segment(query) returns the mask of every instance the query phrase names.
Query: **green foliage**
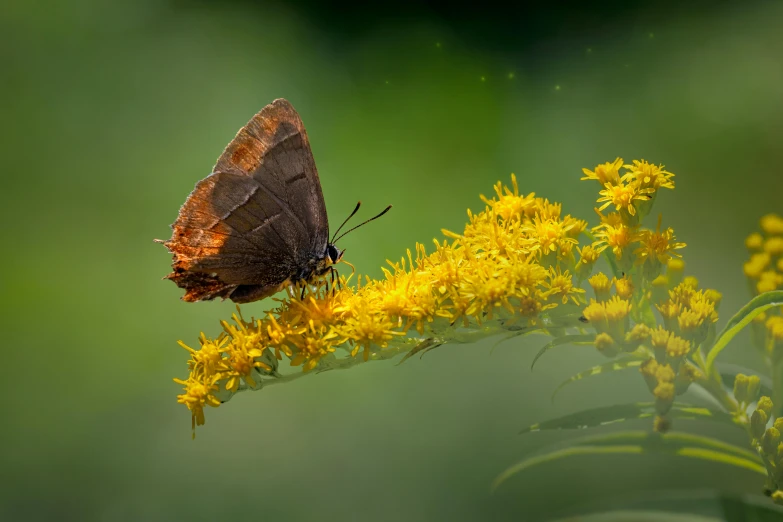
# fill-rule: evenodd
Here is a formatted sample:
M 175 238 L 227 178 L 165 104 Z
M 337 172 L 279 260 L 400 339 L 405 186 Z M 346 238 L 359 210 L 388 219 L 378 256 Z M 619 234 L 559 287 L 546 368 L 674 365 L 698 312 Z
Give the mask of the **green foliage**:
M 582 429 L 633 420 L 653 418 L 656 414 L 655 403 L 651 402 L 637 402 L 593 408 L 577 412 L 539 423 L 534 424 L 522 430 L 520 434 L 538 431 L 553 430 Z M 692 420 L 696 419 L 719 422 L 727 424 L 736 424 L 733 416 L 723 412 L 686 404 L 676 403 L 670 408 L 669 417 Z
M 705 368 L 708 372 L 712 370 L 716 358 L 732 339 L 759 314 L 775 306 L 783 306 L 783 291 L 769 291 L 761 294 L 753 298 L 732 317 L 717 337 L 715 343 L 708 352 L 705 365 Z
M 715 462 L 765 475 L 767 471 L 758 455 L 746 449 L 708 437 L 682 433 L 672 433 L 660 434 L 641 431 L 628 431 L 580 438 L 568 441 L 568 447 L 551 450 L 545 453 L 527 458 L 510 467 L 498 476 L 493 483 L 492 490 L 496 490 L 509 479 L 519 473 L 539 465 L 581 455 L 597 455 L 618 454 L 639 455 L 647 453 L 656 453 Z

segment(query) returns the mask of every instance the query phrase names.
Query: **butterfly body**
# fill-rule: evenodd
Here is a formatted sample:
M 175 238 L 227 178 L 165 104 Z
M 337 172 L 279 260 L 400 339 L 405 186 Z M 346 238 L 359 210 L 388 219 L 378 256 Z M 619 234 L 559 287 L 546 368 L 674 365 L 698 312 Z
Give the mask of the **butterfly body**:
M 306 132 L 299 116 L 289 102 L 279 98 L 265 107 L 242 128 L 220 156 L 211 174 L 197 184 L 181 208 L 170 240 L 162 242 L 173 255 L 172 272 L 166 277 L 186 291 L 183 300 L 192 302 L 221 298 L 243 303 L 259 300 L 300 281 L 309 282 L 330 272 L 343 253 L 329 241 L 329 226 L 320 182 Z

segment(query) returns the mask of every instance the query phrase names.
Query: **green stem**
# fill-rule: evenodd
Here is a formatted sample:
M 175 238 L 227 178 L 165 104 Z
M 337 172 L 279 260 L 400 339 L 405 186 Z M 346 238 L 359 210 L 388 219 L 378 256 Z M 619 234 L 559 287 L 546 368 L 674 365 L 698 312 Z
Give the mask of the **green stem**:
M 773 402 L 773 414 L 775 418 L 783 416 L 783 358 L 773 356 L 771 359 L 771 364 L 773 387 L 772 396 L 771 398 Z

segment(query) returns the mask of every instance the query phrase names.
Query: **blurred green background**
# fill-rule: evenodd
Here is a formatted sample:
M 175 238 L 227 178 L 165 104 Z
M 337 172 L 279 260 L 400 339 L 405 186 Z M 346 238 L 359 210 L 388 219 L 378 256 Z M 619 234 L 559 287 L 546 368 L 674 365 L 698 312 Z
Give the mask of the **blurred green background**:
M 765 212 L 783 212 L 783 6 L 780 2 L 700 3 L 700 9 L 640 3 L 581 17 L 521 11 L 475 19 L 482 31 L 471 32 L 469 14 L 457 25 L 433 12 L 377 7 L 370 26 L 356 10 L 351 18 L 277 4 L 75 0 L 71 2 L 7 2 L 0 8 L 2 128 L 2 254 L 0 268 L 4 370 L 0 423 L 0 520 L 373 520 L 533 520 L 602 502 L 619 505 L 625 495 L 692 488 L 758 496 L 762 479 L 718 466 L 661 458 L 571 460 L 518 477 L 492 497 L 488 486 L 497 474 L 526 454 L 572 433 L 515 435 L 528 424 L 583 408 L 649 397 L 634 372 L 579 383 L 550 404 L 550 393 L 562 379 L 600 360 L 594 350 L 563 348 L 528 370 L 540 340 L 511 341 L 489 354 L 492 343 L 448 347 L 395 368 L 393 361 L 311 376 L 296 382 L 238 396 L 223 408 L 207 411 L 207 423 L 191 442 L 189 412 L 175 401 L 180 388 L 170 380 L 187 374 L 179 338 L 192 345 L 201 330 L 213 336 L 233 310 L 231 302 L 184 304 L 175 285 L 160 279 L 169 271 L 170 255 L 151 239 L 168 237 L 178 208 L 238 129 L 260 108 L 277 97 L 290 99 L 306 123 L 332 223 L 339 223 L 361 198 L 365 218 L 392 202 L 392 213 L 340 242 L 360 272 L 379 277 L 385 259 L 401 257 L 407 248 L 464 226 L 466 208 L 481 210 L 480 195 L 515 171 L 522 189 L 563 203 L 565 211 L 592 220 L 596 186 L 579 181 L 582 169 L 619 157 L 664 163 L 676 175 L 677 189 L 660 194 L 656 209 L 684 242 L 688 272 L 724 293 L 723 311 L 735 310 L 748 298 L 741 270 L 744 238 Z M 760 369 L 760 360 L 741 340 L 725 352 L 725 360 Z M 743 444 L 743 433 L 683 421 L 678 427 Z M 245 305 L 246 314 L 260 314 L 271 302 Z

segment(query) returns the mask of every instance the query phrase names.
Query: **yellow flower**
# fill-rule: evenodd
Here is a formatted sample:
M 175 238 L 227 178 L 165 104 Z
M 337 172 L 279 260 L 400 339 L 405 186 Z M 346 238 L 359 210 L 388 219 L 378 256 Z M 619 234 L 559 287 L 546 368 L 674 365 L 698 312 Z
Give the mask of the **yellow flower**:
M 604 273 L 600 272 L 589 279 L 588 282 L 592 288 L 598 301 L 601 302 L 608 300 L 610 298 L 610 294 L 612 282 Z
M 577 250 L 580 256 L 579 261 L 575 269 L 576 274 L 581 280 L 590 275 L 596 262 L 598 261 L 602 250 L 593 245 L 587 245 L 581 248 L 577 247 Z
M 641 230 L 636 238 L 640 245 L 634 252 L 637 257 L 637 264 L 648 263 L 654 263 L 655 269 L 659 269 L 660 266 L 667 263 L 673 257 L 682 257 L 676 250 L 684 248 L 687 244 L 676 241 L 673 230 L 671 228 L 661 231 L 661 220 L 659 216 L 658 226 L 656 231 L 648 230 Z
M 636 324 L 626 336 L 626 342 L 633 343 L 638 345 L 650 339 L 652 333 L 652 329 L 648 326 L 644 324 L 640 323 Z
M 682 360 L 690 353 L 691 347 L 691 343 L 684 339 L 674 335 L 672 335 L 668 340 L 666 348 L 666 357 L 672 366 L 677 367 Z
M 548 277 L 548 281 L 544 281 L 543 286 L 548 290 L 544 293 L 549 296 L 554 296 L 561 300 L 563 304 L 567 304 L 570 299 L 574 304 L 579 305 L 582 298 L 581 295 L 585 293 L 584 289 L 573 286 L 573 281 L 568 270 L 562 273 L 560 267 L 550 267 Z
M 629 326 L 629 314 L 632 307 L 628 301 L 621 299 L 619 296 L 615 296 L 604 304 L 607 323 L 609 328 L 609 332 L 614 337 L 620 339 L 624 339 L 627 330 Z
M 619 352 L 613 339 L 609 334 L 605 333 L 600 333 L 596 335 L 594 343 L 598 351 L 604 355 L 608 357 L 612 357 L 616 356 Z
M 783 235 L 783 217 L 773 213 L 763 216 L 760 220 L 760 224 L 763 231 L 768 235 Z
M 771 316 L 766 320 L 765 325 L 768 332 L 769 339 L 771 340 L 771 345 L 773 349 L 777 347 L 783 346 L 783 316 Z
M 754 232 L 747 237 L 745 243 L 746 247 L 749 251 L 754 252 L 760 250 L 762 247 L 764 239 L 762 235 L 756 232 Z
M 783 255 L 783 237 L 779 236 L 774 236 L 765 240 L 763 244 L 763 250 L 767 253 L 774 257 Z
M 555 202 L 551 202 L 545 198 L 534 198 L 534 202 L 532 206 L 526 208 L 526 215 L 531 220 L 537 215 L 543 220 L 560 220 L 562 209 L 562 204 Z
M 638 182 L 643 189 L 652 189 L 656 191 L 660 188 L 674 189 L 674 183 L 671 178 L 675 175 L 663 169 L 663 165 L 659 166 L 651 164 L 644 160 L 633 160 L 633 165 L 624 165 L 624 168 L 630 171 L 622 177 L 624 181 L 633 180 Z
M 373 311 L 367 303 L 352 310 L 352 316 L 346 319 L 342 325 L 334 327 L 336 331 L 346 340 L 350 341 L 354 347 L 351 353 L 354 357 L 360 348 L 364 348 L 363 356 L 365 361 L 369 359 L 372 345 L 385 348 L 393 337 L 403 335 L 403 332 L 394 330 L 395 324 L 384 314 Z
M 616 287 L 616 293 L 621 299 L 628 300 L 633 296 L 634 291 L 634 287 L 632 282 L 629 277 L 626 276 L 619 279 L 614 278 L 615 289 Z
M 598 333 L 604 333 L 608 327 L 606 320 L 606 309 L 604 304 L 591 299 L 590 303 L 583 311 L 583 315 L 588 322 L 595 328 Z
M 665 415 L 670 409 L 674 400 L 676 390 L 674 384 L 670 382 L 660 382 L 653 391 L 656 401 L 655 400 L 656 411 L 661 415 Z
M 761 252 L 752 254 L 750 260 L 745 263 L 743 268 L 746 276 L 751 279 L 759 279 L 764 270 L 770 265 L 771 259 L 770 253 L 765 252 Z
M 578 244 L 577 240 L 570 236 L 569 232 L 577 223 L 573 223 L 567 224 L 556 219 L 543 219 L 536 215 L 533 220 L 532 224 L 523 226 L 522 231 L 528 235 L 531 239 L 530 250 L 541 256 L 556 252 L 569 253 L 574 245 Z
M 623 224 L 616 226 L 605 224 L 597 226 L 594 231 L 599 247 L 607 247 L 611 248 L 617 259 L 621 258 L 625 249 L 634 241 L 635 234 L 633 229 Z
M 202 376 L 211 375 L 217 372 L 222 361 L 222 353 L 229 339 L 226 337 L 220 337 L 215 340 L 207 339 L 202 331 L 199 338 L 201 346 L 199 350 L 192 349 L 181 341 L 177 342 L 180 346 L 189 351 L 191 358 L 189 362 L 189 369 L 192 372 Z
M 668 301 L 656 306 L 663 319 L 664 325 L 667 329 L 673 329 L 678 325 L 677 320 L 683 308 L 681 304 L 671 301 Z
M 177 399 L 178 403 L 186 405 L 191 412 L 193 436 L 195 439 L 195 426 L 205 424 L 205 419 L 203 409 L 205 405 L 215 407 L 220 406 L 220 401 L 214 396 L 214 392 L 218 390 L 217 382 L 220 377 L 214 376 L 203 382 L 191 375 L 186 381 L 174 378 L 174 382 L 183 385 L 185 390 L 183 394 L 178 395 Z
M 632 216 L 636 215 L 635 201 L 649 201 L 649 194 L 655 190 L 642 188 L 638 182 L 630 182 L 632 183 L 615 185 L 607 183 L 603 191 L 598 192 L 602 197 L 597 200 L 598 203 L 605 202 L 598 210 L 603 210 L 610 205 L 614 205 L 617 210 L 625 210 Z
M 606 186 L 608 184 L 618 184 L 620 181 L 619 169 L 623 166 L 623 159 L 618 157 L 613 162 L 609 162 L 596 166 L 594 172 L 584 168 L 582 170 L 585 175 L 581 180 L 588 180 L 593 179 L 598 181 L 602 186 Z
M 532 193 L 527 196 L 520 197 L 516 177 L 512 172 L 511 177 L 513 187 L 513 191 L 506 187 L 499 181 L 494 187 L 498 199 L 488 199 L 482 195 L 479 197 L 494 211 L 496 215 L 506 220 L 519 217 L 525 215 L 527 209 L 532 206 L 534 202 L 535 194 Z
M 301 343 L 298 343 L 297 352 L 291 361 L 291 366 L 298 366 L 304 364 L 303 371 L 311 371 L 318 363 L 322 357 L 335 351 L 335 339 L 339 336 L 333 329 L 322 326 L 317 326 L 313 320 L 310 320 L 307 331 L 301 338 Z
M 673 369 L 671 365 L 667 364 L 660 364 L 656 370 L 655 376 L 658 383 L 670 382 L 674 381 L 676 377 L 676 373 Z
M 762 293 L 775 290 L 783 284 L 783 274 L 779 274 L 775 271 L 769 270 L 761 273 L 756 287 L 759 294 Z
M 669 343 L 669 340 L 672 334 L 667 330 L 660 326 L 651 332 L 651 343 L 656 359 L 659 363 L 663 364 L 666 359 L 666 350 Z

